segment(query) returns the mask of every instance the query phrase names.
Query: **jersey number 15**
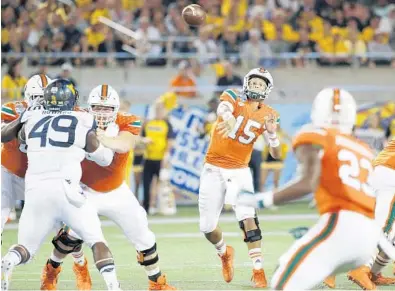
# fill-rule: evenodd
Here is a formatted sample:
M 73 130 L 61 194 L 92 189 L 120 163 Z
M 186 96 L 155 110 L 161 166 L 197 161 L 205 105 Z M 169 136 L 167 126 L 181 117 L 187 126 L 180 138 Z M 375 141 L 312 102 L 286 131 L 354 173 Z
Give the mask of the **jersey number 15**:
M 74 144 L 75 140 L 75 136 L 76 128 L 78 120 L 75 116 L 69 115 L 61 115 L 56 117 L 52 116 L 47 116 L 37 122 L 34 126 L 30 132 L 28 136 L 29 139 L 36 138 L 40 138 L 40 147 L 46 147 L 48 142 L 51 146 L 58 147 L 66 148 L 70 147 Z M 50 137 L 48 137 L 49 129 L 50 125 L 52 130 L 58 133 L 62 133 L 67 134 L 67 141 L 60 141 L 54 140 Z M 64 125 L 59 125 L 62 120 L 70 123 L 66 126 Z
M 238 116 L 236 119 L 236 123 L 234 129 L 230 132 L 228 136 L 233 139 L 237 139 L 240 143 L 244 144 L 248 144 L 252 142 L 256 137 L 256 135 L 253 131 L 252 128 L 259 129 L 261 126 L 261 124 L 253 120 L 249 119 L 248 118 L 247 122 L 244 127 L 243 132 L 243 133 L 238 136 L 238 139 L 237 136 L 238 130 L 239 130 L 244 120 L 244 116 Z

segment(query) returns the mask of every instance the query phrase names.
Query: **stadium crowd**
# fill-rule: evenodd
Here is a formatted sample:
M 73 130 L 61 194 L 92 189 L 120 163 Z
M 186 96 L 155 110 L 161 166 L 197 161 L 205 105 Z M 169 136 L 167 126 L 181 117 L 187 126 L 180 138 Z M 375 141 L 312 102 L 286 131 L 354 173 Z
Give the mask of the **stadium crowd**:
M 144 55 L 144 64 L 150 66 L 167 64 L 166 53 L 184 53 L 203 62 L 214 62 L 225 57 L 235 63 L 258 64 L 267 66 L 279 64 L 275 55 L 292 51 L 302 57 L 305 53 L 317 52 L 321 54 L 317 62 L 321 65 L 349 65 L 356 59 L 360 64 L 373 67 L 379 64 L 395 66 L 394 58 L 385 53 L 393 53 L 395 48 L 395 0 L 389 0 L 230 0 L 202 0 L 196 1 L 207 10 L 206 24 L 198 28 L 190 27 L 182 20 L 181 10 L 192 1 L 184 0 L 66 0 L 62 1 L 4 0 L 2 4 L 1 35 L 2 53 L 37 52 L 41 53 L 58 52 L 124 52 L 122 48 L 124 44 L 134 47 L 138 55 Z M 31 65 L 47 65 L 58 66 L 70 61 L 74 66 L 93 65 L 99 66 L 121 64 L 134 59 L 132 53 L 129 59 L 119 59 L 109 57 L 92 59 L 76 57 L 71 59 L 55 56 L 28 59 Z M 106 17 L 135 31 L 140 38 L 138 42 L 106 26 L 99 21 L 100 16 Z M 304 66 L 305 60 L 301 57 L 295 57 L 292 62 L 296 66 Z M 366 57 L 366 52 L 378 54 L 377 58 L 370 60 Z M 178 37 L 170 41 L 168 37 Z

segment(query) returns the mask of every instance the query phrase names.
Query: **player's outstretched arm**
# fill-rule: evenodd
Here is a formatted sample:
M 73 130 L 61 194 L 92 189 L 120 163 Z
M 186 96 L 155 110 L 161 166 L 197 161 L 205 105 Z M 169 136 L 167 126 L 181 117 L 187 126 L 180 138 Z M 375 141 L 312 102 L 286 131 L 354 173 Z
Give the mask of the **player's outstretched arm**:
M 104 167 L 110 165 L 112 161 L 114 156 L 114 152 L 110 149 L 102 145 L 94 131 L 90 131 L 87 136 L 86 146 L 85 149 L 88 154 L 87 155 L 87 159 L 91 160 L 95 162 L 99 165 Z
M 221 101 L 217 109 L 217 115 L 221 117 L 223 121 L 218 123 L 217 128 L 218 131 L 224 138 L 228 136 L 229 134 L 233 129 L 236 123 L 236 119 L 233 114 L 234 110 L 234 108 L 232 104 L 228 101 Z
M 312 144 L 304 144 L 299 146 L 295 151 L 295 153 L 299 163 L 298 172 L 298 177 L 281 188 L 275 192 L 272 191 L 254 195 L 251 193 L 240 193 L 238 203 L 243 205 L 252 206 L 260 208 L 265 208 L 274 205 L 279 205 L 289 201 L 295 200 L 315 191 L 316 188 L 319 183 L 321 172 L 321 167 L 320 148 Z
M 4 125 L 1 129 L 1 141 L 2 143 L 6 143 L 11 141 L 16 138 L 17 138 L 18 133 L 21 129 L 23 125 L 21 121 L 21 115 L 20 117 L 13 121 Z
M 118 153 L 127 153 L 134 148 L 137 143 L 141 138 L 139 135 L 135 135 L 128 131 L 120 131 L 118 135 L 114 137 L 109 137 L 104 135 L 100 135 L 99 140 L 100 138 L 100 142 L 106 147 L 109 148 Z

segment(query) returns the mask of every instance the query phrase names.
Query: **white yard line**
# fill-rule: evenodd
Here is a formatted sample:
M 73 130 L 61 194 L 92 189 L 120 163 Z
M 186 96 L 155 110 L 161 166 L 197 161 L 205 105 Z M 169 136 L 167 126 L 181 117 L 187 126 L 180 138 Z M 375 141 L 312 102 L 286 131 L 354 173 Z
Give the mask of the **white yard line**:
M 316 220 L 319 216 L 316 214 L 273 214 L 271 215 L 259 215 L 259 219 L 262 221 L 287 221 L 310 220 Z M 150 225 L 177 224 L 199 223 L 199 217 L 154 217 L 148 219 Z M 236 220 L 235 215 L 225 215 L 220 218 L 220 222 L 235 222 Z M 13 222 L 5 224 L 5 229 L 17 229 L 18 224 Z M 116 224 L 109 220 L 103 220 L 102 223 L 103 227 L 113 226 Z

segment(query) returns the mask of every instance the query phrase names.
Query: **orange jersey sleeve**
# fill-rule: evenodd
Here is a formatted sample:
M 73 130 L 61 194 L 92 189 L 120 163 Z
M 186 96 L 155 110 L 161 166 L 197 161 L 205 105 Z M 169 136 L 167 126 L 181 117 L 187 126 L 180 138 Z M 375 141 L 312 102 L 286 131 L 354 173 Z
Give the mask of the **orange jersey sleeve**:
M 128 166 L 128 159 L 129 153 L 115 153 L 112 163 L 107 167 L 102 167 L 91 161 L 85 159 L 82 163 L 83 174 L 82 177 L 81 182 L 94 190 L 98 192 L 104 193 L 112 191 L 118 188 L 125 180 L 126 167 Z M 135 135 L 139 134 L 141 127 L 141 120 L 136 116 L 128 114 L 118 113 L 116 121 L 120 132 L 125 131 L 129 132 Z
M 23 111 L 27 108 L 27 106 L 26 102 L 22 101 L 23 102 L 9 102 L 2 105 L 1 112 L 1 120 L 5 122 L 10 122 L 18 118 Z
M 383 166 L 388 167 L 395 170 L 395 137 L 390 141 L 389 141 L 385 148 L 379 153 L 373 162 L 374 167 L 375 166 Z
M 139 117 L 132 115 L 123 113 L 119 113 L 121 114 L 118 114 L 116 123 L 117 123 L 119 127 L 119 131 L 126 131 L 131 133 L 134 135 L 139 135 L 142 125 L 141 119 Z
M 15 138 L 13 141 L 6 143 L 2 144 L 1 155 L 1 162 L 2 166 L 12 173 L 20 177 L 24 177 L 26 172 L 27 166 L 27 158 L 26 154 L 20 151 L 18 142 Z M 27 108 L 27 103 L 23 101 L 21 102 L 9 102 L 2 105 L 1 114 L 1 118 L 2 122 L 10 122 L 18 118 L 23 111 Z
M 232 107 L 233 108 L 233 112 L 236 112 L 238 105 L 239 98 L 238 95 L 237 91 L 232 89 L 228 89 L 223 92 L 220 97 L 220 101 L 228 102 Z

